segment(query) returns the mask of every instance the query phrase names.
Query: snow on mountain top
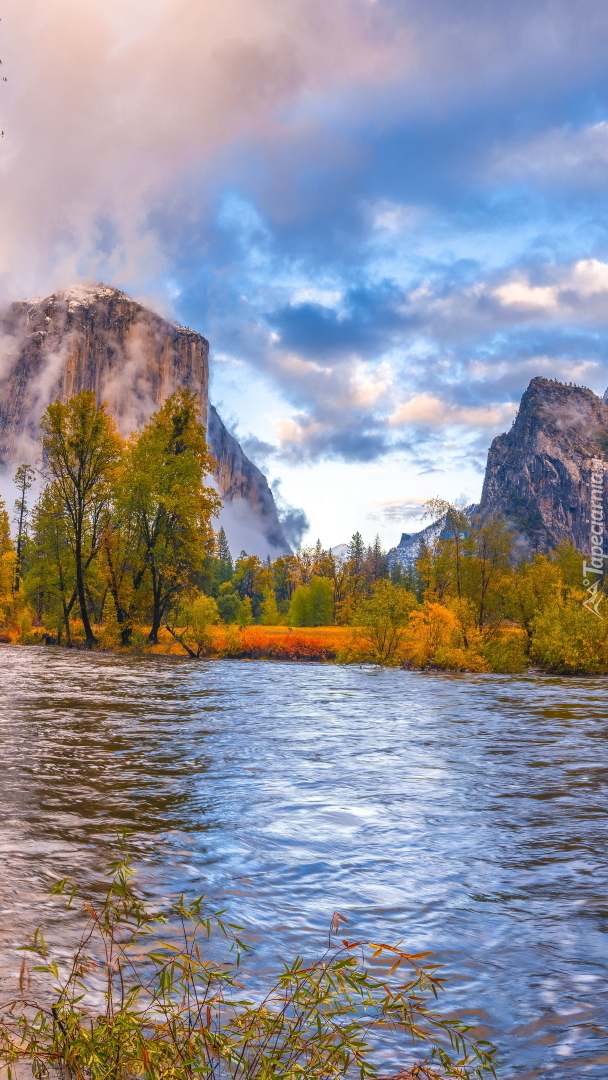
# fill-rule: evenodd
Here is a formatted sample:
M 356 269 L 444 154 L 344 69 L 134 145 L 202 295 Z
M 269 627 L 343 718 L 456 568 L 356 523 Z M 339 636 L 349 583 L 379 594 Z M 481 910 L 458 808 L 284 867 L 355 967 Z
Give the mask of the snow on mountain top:
M 335 558 L 339 560 L 343 559 L 346 555 L 348 547 L 348 543 L 343 543 L 335 546 L 330 549 L 331 553 Z
M 23 302 L 33 308 L 47 305 L 52 302 L 66 302 L 70 313 L 81 307 L 87 307 L 97 301 L 107 300 L 111 298 L 119 298 L 140 307 L 154 315 L 176 329 L 189 333 L 194 333 L 190 328 L 158 314 L 151 309 L 146 308 L 142 305 L 117 288 L 100 283 L 93 284 L 83 283 L 77 283 L 64 290 L 58 291 L 48 295 L 25 299 Z
M 24 302 L 33 306 L 37 306 L 55 300 L 66 300 L 70 306 L 85 306 L 93 300 L 104 299 L 114 296 L 129 298 L 118 289 L 100 283 L 94 284 L 78 283 L 65 290 L 61 290 L 45 296 L 27 298 Z

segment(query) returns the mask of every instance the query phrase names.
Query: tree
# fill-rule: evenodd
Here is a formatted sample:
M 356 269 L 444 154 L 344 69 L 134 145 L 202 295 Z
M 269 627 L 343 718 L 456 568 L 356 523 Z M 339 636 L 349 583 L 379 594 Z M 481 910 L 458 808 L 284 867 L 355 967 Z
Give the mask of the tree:
M 32 486 L 35 478 L 35 469 L 23 463 L 16 471 L 13 482 L 17 488 L 19 495 L 14 505 L 15 514 L 14 521 L 17 527 L 16 561 L 15 570 L 15 592 L 19 591 L 22 573 L 24 547 L 27 537 L 27 529 L 29 513 L 26 498 L 28 492 Z
M 366 573 L 369 582 L 373 584 L 377 580 L 388 577 L 389 573 L 388 560 L 381 543 L 379 536 L 376 535 L 373 546 L 369 546 L 365 562 Z
M 604 674 L 608 669 L 608 628 L 605 619 L 599 618 L 583 607 L 585 592 L 583 588 L 565 587 L 554 590 L 541 610 L 537 612 L 532 621 L 531 658 L 547 670 L 566 675 L 585 674 Z
M 281 617 L 278 608 L 274 592 L 271 587 L 267 587 L 264 591 L 261 607 L 259 621 L 261 625 L 278 625 L 281 621 Z
M 352 573 L 357 574 L 361 573 L 363 569 L 363 565 L 365 554 L 365 549 L 361 533 L 357 532 L 352 537 L 347 546 L 347 560 L 351 566 Z
M 75 584 L 75 569 L 69 525 L 64 506 L 55 485 L 49 485 L 41 494 L 34 508 L 32 519 L 32 536 L 30 565 L 24 581 L 26 595 L 33 603 L 40 619 L 44 613 L 46 626 L 50 629 L 56 629 L 59 643 L 64 628 L 68 647 L 72 641 L 70 619 L 77 596 Z
M 54 496 L 64 515 L 74 562 L 75 588 L 87 646 L 91 647 L 97 640 L 91 626 L 87 602 L 86 583 L 87 572 L 98 551 L 113 493 L 113 486 L 123 449 L 122 441 L 104 405 L 96 406 L 94 392 L 84 391 L 67 404 L 57 401 L 48 407 L 41 421 L 43 464 L 44 474 L 54 490 Z
M 490 518 L 483 520 L 476 518 L 473 523 L 473 553 L 466 561 L 463 569 L 464 591 L 467 597 L 476 607 L 476 626 L 482 631 L 487 624 L 496 626 L 503 614 L 503 601 L 502 580 L 509 569 L 513 546 L 513 535 L 501 518 Z
M 209 632 L 209 627 L 218 622 L 218 609 L 215 599 L 200 592 L 181 608 L 178 616 L 179 622 L 179 631 L 167 623 L 166 628 L 192 658 L 199 658 L 208 652 L 212 646 L 212 642 Z
M 372 659 L 381 664 L 390 664 L 394 661 L 404 637 L 410 614 L 417 605 L 417 599 L 413 593 L 394 585 L 390 580 L 380 579 L 374 584 L 371 597 L 361 600 L 356 610 L 356 622 L 372 646 Z
M 217 537 L 217 557 L 222 561 L 229 562 L 232 566 L 232 558 L 225 531 L 223 527 L 221 527 Z
M 219 614 L 223 622 L 227 624 L 234 624 L 239 623 L 242 609 L 242 603 L 239 595 L 236 591 L 232 582 L 225 582 L 220 586 L 217 599 L 217 603 Z
M 436 544 L 435 561 L 436 586 L 440 585 L 436 592 L 440 595 L 449 588 L 453 589 L 459 599 L 463 597 L 463 559 L 472 553 L 473 547 L 471 522 L 464 511 L 441 499 L 433 499 L 426 502 L 424 517 L 430 517 L 441 522 L 442 527 L 440 536 Z M 443 582 L 439 584 L 443 576 Z
M 10 523 L 4 500 L 0 497 L 0 618 L 5 621 L 10 613 L 14 613 L 14 599 L 15 563 L 16 557 L 10 534 Z
M 352 622 L 357 604 L 367 590 L 366 571 L 366 553 L 361 534 L 356 531 L 347 546 L 346 559 L 340 567 L 336 567 L 336 572 L 334 578 L 334 595 L 337 621 L 342 624 L 347 624 Z
M 187 389 L 180 389 L 171 395 L 130 447 L 123 483 L 127 494 L 127 514 L 133 523 L 136 546 L 132 561 L 131 580 L 133 584 L 131 606 L 137 606 L 142 589 L 147 588 L 151 615 L 150 643 L 157 644 L 159 627 L 172 606 L 177 604 L 182 595 L 195 587 L 197 575 L 201 568 L 211 530 L 211 518 L 221 508 L 221 500 L 214 490 L 204 485 L 204 478 L 213 470 L 214 462 L 208 451 L 204 427 L 198 422 L 198 403 L 195 395 Z
M 225 531 L 222 526 L 217 535 L 215 550 L 215 557 L 218 561 L 218 565 L 216 569 L 216 578 L 219 584 L 230 580 L 234 572 L 233 561 Z
M 296 626 L 324 626 L 333 624 L 333 586 L 330 579 L 316 576 L 311 578 L 309 585 L 300 585 L 296 589 L 291 602 L 288 617 L 289 624 Z
M 232 581 L 242 601 L 249 600 L 253 617 L 256 618 L 260 615 L 265 596 L 272 587 L 272 573 L 257 556 L 250 556 L 242 552 L 236 564 Z
M 529 649 L 533 638 L 535 618 L 548 608 L 553 606 L 561 597 L 563 590 L 563 583 L 559 565 L 545 556 L 537 553 L 531 562 L 522 562 L 512 574 L 504 579 L 503 588 L 506 615 L 520 624 L 525 632 Z

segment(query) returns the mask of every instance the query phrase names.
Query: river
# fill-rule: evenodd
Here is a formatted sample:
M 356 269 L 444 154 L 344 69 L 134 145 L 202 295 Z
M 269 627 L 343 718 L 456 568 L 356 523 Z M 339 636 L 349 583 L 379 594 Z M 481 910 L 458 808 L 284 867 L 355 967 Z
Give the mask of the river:
M 12 950 L 39 921 L 48 924 L 50 939 L 62 926 L 56 902 L 46 899 L 50 882 L 66 873 L 96 884 L 119 828 L 128 826 L 142 882 L 155 894 L 206 892 L 244 923 L 264 969 L 301 950 L 311 953 L 322 941 L 334 908 L 349 918 L 348 933 L 394 941 L 403 938 L 412 951 L 434 950 L 450 981 L 445 1005 L 477 1021 L 500 1049 L 500 1078 L 606 1078 L 608 1074 L 608 844 L 608 683 L 606 679 L 434 674 L 331 666 L 253 662 L 194 662 L 173 658 L 100 654 L 4 646 L 0 652 L 0 837 L 3 871 L 0 887 L 0 947 L 4 956 L 3 982 L 9 984 L 17 967 Z

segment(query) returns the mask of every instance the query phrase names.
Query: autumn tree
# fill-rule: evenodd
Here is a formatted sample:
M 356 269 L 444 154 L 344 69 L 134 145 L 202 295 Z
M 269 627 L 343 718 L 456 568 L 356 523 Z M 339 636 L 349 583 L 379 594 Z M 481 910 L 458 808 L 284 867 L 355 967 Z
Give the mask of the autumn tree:
M 270 586 L 265 588 L 259 614 L 259 621 L 261 625 L 273 626 L 278 625 L 283 621 L 277 603 L 274 591 Z
M 70 621 L 77 594 L 75 580 L 75 566 L 69 525 L 63 504 L 54 484 L 43 490 L 33 509 L 31 528 L 31 543 L 29 547 L 28 570 L 24 579 L 25 592 L 29 602 L 33 605 L 39 619 L 44 617 L 47 628 L 56 630 L 59 644 L 64 631 L 67 646 L 72 645 L 72 638 Z
M 4 500 L 0 497 L 0 618 L 5 621 L 14 609 L 14 589 L 16 556 L 13 546 L 10 533 L 10 523 Z
M 171 634 L 192 658 L 197 659 L 206 654 L 212 649 L 213 643 L 208 629 L 218 621 L 218 610 L 216 602 L 213 598 L 202 593 L 198 593 L 187 601 L 178 612 L 178 627 L 172 627 L 167 622 L 167 629 Z
M 380 579 L 374 585 L 370 597 L 361 600 L 356 610 L 356 622 L 361 632 L 371 645 L 371 659 L 382 664 L 390 664 L 395 661 L 406 631 L 410 614 L 416 606 L 417 600 L 413 593 L 394 585 L 390 580 Z
M 441 499 L 431 499 L 425 505 L 424 517 L 429 517 L 440 524 L 441 530 L 439 536 L 435 542 L 433 555 L 434 585 L 435 594 L 440 597 L 452 590 L 459 599 L 463 597 L 463 582 L 464 560 L 472 554 L 473 546 L 471 522 L 464 511 Z
M 242 602 L 249 601 L 253 617 L 257 618 L 260 614 L 265 600 L 272 585 L 273 578 L 272 573 L 257 556 L 248 555 L 243 551 L 236 562 L 232 582 Z
M 544 555 L 536 554 L 531 561 L 520 563 L 512 574 L 503 581 L 503 589 L 506 615 L 520 624 L 526 635 L 529 648 L 533 639 L 535 619 L 548 608 L 560 602 L 563 589 L 563 580 L 559 565 Z
M 122 456 L 123 444 L 104 405 L 97 406 L 93 391 L 84 391 L 66 404 L 58 400 L 49 406 L 41 419 L 43 467 L 44 474 L 54 493 L 53 497 L 65 518 L 68 542 L 74 562 L 75 590 L 87 646 L 91 647 L 97 640 L 90 622 L 87 598 L 87 572 L 98 553 L 108 511 L 113 497 L 115 476 Z
M 126 493 L 126 512 L 133 531 L 135 547 L 130 566 L 131 595 L 130 606 L 136 606 L 145 590 L 151 616 L 150 643 L 157 643 L 159 629 L 171 606 L 176 604 L 183 594 L 194 588 L 210 538 L 211 518 L 221 508 L 221 501 L 216 492 L 204 484 L 205 477 L 212 472 L 214 461 L 208 452 L 204 428 L 198 420 L 198 403 L 195 395 L 187 389 L 179 389 L 171 395 L 130 446 L 123 479 L 123 489 Z
M 505 576 L 509 570 L 513 547 L 513 535 L 502 518 L 493 518 L 481 519 L 476 517 L 473 522 L 472 538 L 473 550 L 463 567 L 464 593 L 474 606 L 477 628 L 482 630 L 491 622 L 495 623 L 500 620 L 504 613 L 503 587 Z

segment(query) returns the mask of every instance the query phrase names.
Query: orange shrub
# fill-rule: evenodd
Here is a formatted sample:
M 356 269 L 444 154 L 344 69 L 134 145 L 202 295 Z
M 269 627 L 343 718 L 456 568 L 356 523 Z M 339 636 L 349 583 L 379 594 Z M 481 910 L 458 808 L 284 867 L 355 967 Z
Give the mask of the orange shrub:
M 315 660 L 322 661 L 334 659 L 343 645 L 346 633 L 342 628 L 333 627 L 319 628 L 302 628 L 296 632 L 284 626 L 268 626 L 254 625 L 240 629 L 230 626 L 216 626 L 209 629 L 211 644 L 210 655 L 236 658 L 282 660 Z

